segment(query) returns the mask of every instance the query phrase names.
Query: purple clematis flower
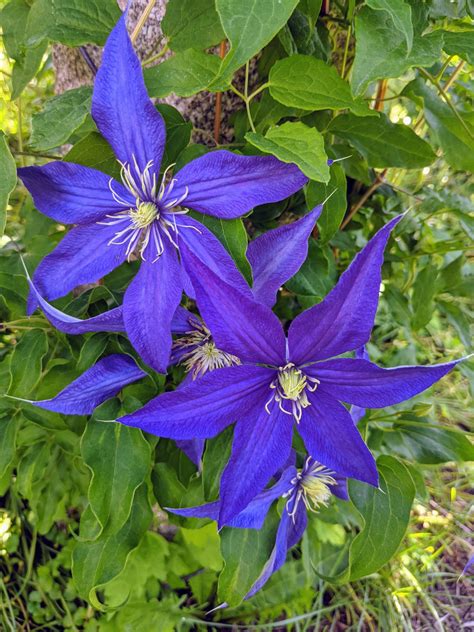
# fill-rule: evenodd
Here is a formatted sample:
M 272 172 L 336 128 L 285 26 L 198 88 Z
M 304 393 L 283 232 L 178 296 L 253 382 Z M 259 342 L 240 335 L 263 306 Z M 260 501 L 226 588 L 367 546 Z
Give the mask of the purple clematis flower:
M 209 153 L 192 161 L 169 179 L 165 170 L 160 182 L 160 167 L 165 144 L 165 124 L 147 94 L 139 61 L 135 53 L 122 16 L 108 38 L 94 88 L 92 102 L 92 115 L 100 132 L 111 145 L 121 165 L 121 183 L 96 170 L 72 163 L 52 162 L 44 166 L 21 168 L 19 174 L 40 212 L 62 223 L 76 225 L 39 265 L 34 276 L 34 283 L 40 294 L 49 300 L 61 297 L 78 285 L 97 281 L 125 261 L 137 257 L 142 259 L 140 270 L 126 291 L 121 315 L 130 340 L 145 361 L 157 371 L 166 372 L 171 349 L 171 322 L 184 290 L 189 294 L 193 293 L 189 280 L 189 259 L 182 256 L 183 246 L 228 283 L 239 287 L 243 293 L 248 290 L 226 250 L 207 228 L 186 213 L 190 209 L 226 220 L 242 216 L 260 204 L 282 200 L 300 189 L 308 181 L 296 165 L 283 163 L 271 156 L 242 156 L 223 150 Z M 38 306 L 37 296 L 32 292 L 29 302 L 29 314 Z
M 327 506 L 332 494 L 344 500 L 348 500 L 347 480 L 310 457 L 306 458 L 304 466 L 300 471 L 295 468 L 293 456 L 293 463 L 283 470 L 276 483 L 268 489 L 260 493 L 248 504 L 246 508 L 229 522 L 228 526 L 236 528 L 246 528 L 261 529 L 272 503 L 281 497 L 287 500 L 282 512 L 273 550 L 260 575 L 244 598 L 248 599 L 253 596 L 284 563 L 288 552 L 302 537 L 307 525 L 307 510 L 317 513 L 322 506 Z M 200 506 L 182 509 L 166 509 L 183 517 L 207 518 L 217 521 L 221 510 L 220 500 Z
M 309 237 L 322 211 L 322 206 L 318 206 L 301 219 L 269 231 L 250 242 L 247 253 L 252 269 L 253 285 L 251 292 L 256 300 L 271 307 L 275 302 L 278 289 L 297 272 L 307 257 Z M 128 356 L 123 356 L 124 363 L 116 362 L 116 356 L 108 356 L 100 361 L 52 399 L 32 403 L 38 406 L 68 414 L 91 414 L 96 406 L 116 394 L 126 385 L 137 379 L 129 369 L 131 360 Z M 240 359 L 218 348 L 205 324 L 199 317 L 179 305 L 171 321 L 171 331 L 178 336 L 173 344 L 171 363 L 182 363 L 189 372 L 183 384 L 212 370 L 241 363 Z M 121 307 L 117 307 L 103 314 L 84 320 L 69 316 L 48 303 L 40 294 L 24 268 L 32 291 L 50 322 L 58 329 L 69 334 L 79 334 L 96 331 L 125 331 Z M 178 445 L 196 465 L 200 466 L 205 439 L 177 440 Z
M 217 345 L 241 359 L 242 365 L 219 369 L 175 391 L 162 394 L 137 411 L 117 420 L 162 437 L 177 439 L 201 439 L 215 436 L 227 426 L 235 422 L 232 454 L 221 478 L 219 526 L 226 525 L 246 507 L 258 491 L 264 489 L 274 472 L 283 467 L 290 454 L 294 425 L 301 436 L 310 455 L 342 476 L 357 479 L 377 486 L 378 477 L 374 459 L 361 437 L 348 411 L 341 402 L 362 407 L 379 408 L 400 403 L 428 388 L 456 365 L 457 361 L 433 366 L 418 366 L 384 369 L 364 359 L 334 357 L 359 348 L 369 340 L 378 303 L 384 249 L 391 231 L 400 220 L 401 215 L 384 226 L 357 256 L 325 299 L 293 320 L 286 337 L 280 322 L 271 310 L 228 284 L 188 252 L 194 263 L 192 271 L 197 300 L 201 314 Z

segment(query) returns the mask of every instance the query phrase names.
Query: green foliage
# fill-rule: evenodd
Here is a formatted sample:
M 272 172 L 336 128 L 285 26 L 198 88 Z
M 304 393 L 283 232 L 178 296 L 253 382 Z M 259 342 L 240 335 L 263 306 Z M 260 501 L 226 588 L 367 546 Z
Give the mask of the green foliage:
M 335 500 L 312 517 L 302 543 L 289 554 L 287 562 L 254 599 L 241 601 L 260 573 L 272 549 L 283 501 L 272 509 L 262 530 L 217 529 L 210 521 L 182 518 L 162 510 L 217 500 L 221 474 L 230 454 L 232 427 L 207 442 L 200 471 L 169 440 L 146 437 L 138 430 L 112 423 L 121 410 L 131 411 L 181 382 L 183 370 L 174 368 L 165 379 L 153 372 L 98 409 L 93 417 L 65 416 L 36 408 L 24 401 L 51 397 L 103 356 L 119 352 L 136 356 L 124 334 L 68 336 L 54 330 L 40 312 L 24 317 L 28 288 L 17 252 L 21 251 L 30 270 L 56 245 L 65 228 L 39 214 L 17 180 L 14 167 L 44 163 L 55 154 L 119 178 L 120 166 L 90 117 L 90 86 L 52 96 L 51 43 L 77 47 L 89 43 L 102 45 L 121 12 L 114 0 L 12 0 L 3 2 L 0 16 L 3 38 L 6 106 L 0 113 L 0 229 L 8 216 L 7 234 L 0 242 L 0 313 L 4 324 L 0 341 L 0 473 L 0 563 L 8 606 L 1 614 L 4 629 L 24 627 L 25 611 L 35 626 L 45 629 L 124 630 L 176 630 L 180 625 L 203 627 L 203 613 L 225 601 L 232 607 L 208 616 L 249 625 L 274 621 L 291 629 L 302 612 L 319 612 L 307 623 L 321 630 L 338 624 L 327 611 L 347 607 L 349 620 L 362 622 L 366 611 L 381 629 L 396 629 L 407 601 L 420 597 L 410 578 L 423 568 L 418 587 L 427 581 L 426 571 L 456 528 L 447 516 L 436 515 L 437 540 L 425 540 L 430 498 L 436 497 L 450 516 L 450 499 L 468 489 L 467 462 L 474 459 L 467 409 L 472 368 L 466 363 L 433 390 L 394 408 L 368 411 L 359 426 L 379 464 L 380 490 L 351 480 L 349 503 Z M 250 238 L 297 218 L 327 200 L 309 243 L 307 260 L 279 294 L 276 311 L 286 324 L 305 308 L 320 302 L 370 237 L 395 214 L 410 210 L 387 249 L 376 327 L 368 350 L 372 359 L 383 366 L 435 363 L 461 356 L 471 347 L 472 268 L 466 251 L 474 233 L 471 172 L 474 167 L 474 119 L 469 97 L 472 91 L 473 33 L 466 2 L 398 0 L 323 2 L 319 0 L 169 0 L 162 26 L 170 57 L 155 66 L 143 65 L 150 96 L 197 96 L 209 103 L 209 93 L 231 90 L 241 99 L 231 118 L 236 134 L 231 149 L 247 154 L 264 153 L 298 165 L 310 180 L 303 191 L 280 203 L 256 208 L 247 218 L 228 221 L 198 216 L 224 245 L 249 283 L 253 279 L 246 253 Z M 88 318 L 120 304 L 137 267 L 135 263 L 123 265 L 97 287 L 83 288 L 55 304 L 75 317 Z M 162 169 L 176 162 L 175 170 L 213 148 L 191 143 L 193 127 L 172 105 L 157 104 L 168 131 Z M 228 51 L 223 60 L 211 49 L 225 39 Z M 8 540 L 2 539 L 4 513 L 11 521 Z M 246 63 L 254 59 L 258 75 L 256 80 Z M 302 446 L 296 438 L 294 446 L 301 460 Z

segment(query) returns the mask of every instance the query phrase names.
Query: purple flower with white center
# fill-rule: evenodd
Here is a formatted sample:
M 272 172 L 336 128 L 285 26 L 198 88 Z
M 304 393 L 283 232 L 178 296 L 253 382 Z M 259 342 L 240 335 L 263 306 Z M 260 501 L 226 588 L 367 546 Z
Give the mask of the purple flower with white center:
M 344 500 L 348 500 L 347 487 L 347 480 L 318 462 L 311 457 L 307 457 L 303 467 L 300 471 L 292 464 L 284 470 L 275 484 L 257 495 L 242 512 L 237 515 L 227 524 L 231 527 L 261 529 L 272 503 L 282 496 L 286 501 L 281 516 L 273 550 L 260 575 L 246 595 L 245 599 L 252 597 L 284 563 L 288 552 L 302 537 L 307 525 L 307 511 L 317 513 L 322 506 L 327 506 L 333 494 Z M 221 502 L 217 501 L 197 507 L 167 510 L 185 517 L 206 518 L 217 520 L 221 511 Z
M 140 270 L 127 289 L 120 314 L 131 342 L 146 362 L 157 371 L 166 372 L 171 349 L 171 322 L 184 290 L 193 295 L 189 279 L 189 258 L 183 256 L 183 246 L 228 283 L 237 286 L 244 293 L 249 290 L 225 249 L 209 230 L 187 214 L 187 208 L 226 220 L 242 216 L 260 204 L 279 201 L 291 195 L 303 186 L 307 179 L 295 165 L 283 163 L 271 156 L 243 156 L 222 150 L 209 153 L 189 163 L 170 178 L 164 173 L 160 181 L 160 167 L 165 144 L 165 126 L 162 118 L 148 97 L 140 64 L 132 46 L 123 15 L 108 38 L 93 90 L 92 115 L 99 130 L 112 147 L 121 165 L 122 183 L 101 172 L 73 163 L 53 162 L 41 167 L 28 167 L 19 170 L 19 174 L 41 212 L 61 223 L 75 225 L 56 248 L 39 265 L 34 276 L 34 283 L 41 296 L 48 300 L 59 298 L 79 285 L 96 281 L 133 256 L 142 259 Z M 29 314 L 39 305 L 34 291 L 29 299 Z M 100 327 L 101 317 L 93 325 Z
M 322 211 L 322 206 L 318 206 L 301 219 L 266 232 L 249 243 L 247 254 L 252 269 L 253 285 L 251 291 L 255 299 L 271 307 L 275 302 L 278 289 L 297 272 L 307 257 L 309 236 Z M 128 371 L 130 359 L 126 355 L 124 364 L 116 363 L 115 356 L 100 360 L 95 366 L 97 370 L 90 369 L 55 397 L 41 402 L 30 402 L 41 407 L 69 414 L 91 414 L 96 406 L 117 393 L 128 383 L 134 381 L 134 375 Z M 203 321 L 196 315 L 179 305 L 171 321 L 171 331 L 178 336 L 173 345 L 171 363 L 182 362 L 189 373 L 183 384 L 212 370 L 241 363 L 239 358 L 218 348 Z M 45 301 L 32 282 L 25 266 L 25 272 L 32 291 L 50 322 L 59 330 L 69 334 L 79 334 L 96 331 L 124 331 L 122 307 L 117 307 L 103 314 L 84 320 L 68 316 Z M 178 445 L 199 468 L 204 446 L 204 439 L 177 440 Z M 73 386 L 80 383 L 79 390 Z M 80 393 L 85 394 L 81 400 Z
M 392 229 L 400 221 L 401 215 L 384 226 L 357 256 L 325 299 L 293 320 L 286 336 L 278 319 L 269 308 L 231 286 L 187 252 L 194 263 L 192 268 L 193 280 L 200 312 L 218 347 L 238 357 L 243 364 L 213 371 L 175 391 L 162 394 L 137 411 L 117 420 L 162 437 L 178 440 L 203 439 L 215 436 L 230 424 L 235 422 L 232 454 L 221 478 L 219 526 L 228 525 L 267 484 L 274 472 L 282 468 L 289 457 L 294 426 L 302 438 L 309 454 L 343 477 L 359 479 L 377 487 L 378 477 L 374 459 L 361 437 L 348 411 L 341 402 L 367 408 L 381 408 L 402 402 L 425 390 L 454 367 L 458 361 L 432 366 L 418 366 L 384 369 L 364 359 L 334 357 L 360 348 L 369 340 L 378 303 L 384 249 Z

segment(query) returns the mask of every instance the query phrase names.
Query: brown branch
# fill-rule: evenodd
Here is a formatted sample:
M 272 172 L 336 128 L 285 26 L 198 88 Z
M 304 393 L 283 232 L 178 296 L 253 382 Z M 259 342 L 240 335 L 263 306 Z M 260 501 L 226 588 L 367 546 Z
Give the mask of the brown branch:
M 221 121 L 222 109 L 222 92 L 218 92 L 216 95 L 215 111 L 214 130 L 214 139 L 217 145 L 219 144 L 220 134 Z M 226 41 L 222 40 L 220 44 L 219 52 L 219 56 L 222 60 L 225 56 L 226 50 Z
M 388 79 L 383 79 L 379 81 L 376 95 L 373 107 L 376 111 L 383 111 L 383 103 L 385 96 L 388 84 Z
M 387 170 L 388 169 L 384 169 L 380 174 L 378 174 L 374 181 L 367 190 L 362 196 L 351 208 L 349 212 L 344 220 L 341 225 L 341 231 L 349 224 L 355 214 L 365 203 L 379 187 L 383 184 Z

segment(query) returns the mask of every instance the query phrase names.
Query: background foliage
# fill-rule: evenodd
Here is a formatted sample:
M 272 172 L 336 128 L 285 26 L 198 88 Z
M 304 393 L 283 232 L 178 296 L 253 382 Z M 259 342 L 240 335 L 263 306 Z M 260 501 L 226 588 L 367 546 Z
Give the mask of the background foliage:
M 278 518 L 274 512 L 261 532 L 225 529 L 218 535 L 214 524 L 164 514 L 160 507 L 196 504 L 217 498 L 219 476 L 229 449 L 230 430 L 207 444 L 202 475 L 171 442 L 142 434 L 139 430 L 99 422 L 138 408 L 152 396 L 182 380 L 182 369 L 174 369 L 168 378 L 153 373 L 98 409 L 91 419 L 49 413 L 6 397 L 0 400 L 0 528 L 1 604 L 4 629 L 169 630 L 197 625 L 208 609 L 226 599 L 232 608 L 211 615 L 210 620 L 300 626 L 345 625 L 353 629 L 404 629 L 458 625 L 465 604 L 454 583 L 468 557 L 468 460 L 473 458 L 468 413 L 472 367 L 465 363 L 431 391 L 393 409 L 367 412 L 360 429 L 379 462 L 383 493 L 352 481 L 350 503 L 336 502 L 312 518 L 302 544 L 259 595 L 241 605 L 241 600 L 268 558 Z M 145 76 L 151 97 L 234 90 L 242 100 L 234 116 L 235 140 L 231 148 L 246 153 L 266 152 L 298 165 L 311 180 L 303 192 L 281 203 L 257 208 L 245 222 L 206 220 L 248 277 L 251 271 L 245 255 L 248 237 L 298 217 L 331 194 L 312 238 L 306 263 L 280 294 L 276 313 L 285 320 L 322 299 L 369 237 L 393 215 L 410 209 L 387 254 L 377 324 L 369 350 L 372 359 L 385 366 L 444 361 L 468 351 L 472 281 L 467 253 L 473 231 L 470 173 L 474 162 L 474 118 L 471 106 L 474 37 L 469 2 L 398 0 L 334 1 L 308 0 L 170 0 L 162 27 L 173 55 L 159 65 L 145 64 Z M 3 2 L 0 23 L 3 29 L 0 161 L 0 225 L 8 224 L 0 252 L 1 393 L 37 400 L 52 396 L 102 356 L 117 351 L 135 355 L 124 335 L 96 333 L 72 338 L 54 330 L 40 313 L 25 319 L 27 284 L 18 254 L 19 250 L 30 270 L 53 248 L 66 228 L 36 212 L 23 186 L 17 186 L 15 165 L 40 164 L 58 155 L 115 176 L 118 167 L 106 142 L 99 135 L 89 114 L 91 89 L 85 86 L 53 97 L 50 43 L 102 45 L 120 13 L 114 0 L 14 0 Z M 121 303 L 123 292 L 135 271 L 133 264 L 123 266 L 98 285 L 57 301 L 59 307 L 82 319 Z M 192 128 L 173 107 L 158 106 L 168 125 L 168 141 L 163 165 L 185 162 L 211 148 L 191 143 Z M 259 84 L 253 93 L 239 91 L 232 83 L 235 71 L 258 55 Z M 230 43 L 224 60 L 207 49 L 225 39 Z M 345 159 L 326 167 L 326 158 Z

